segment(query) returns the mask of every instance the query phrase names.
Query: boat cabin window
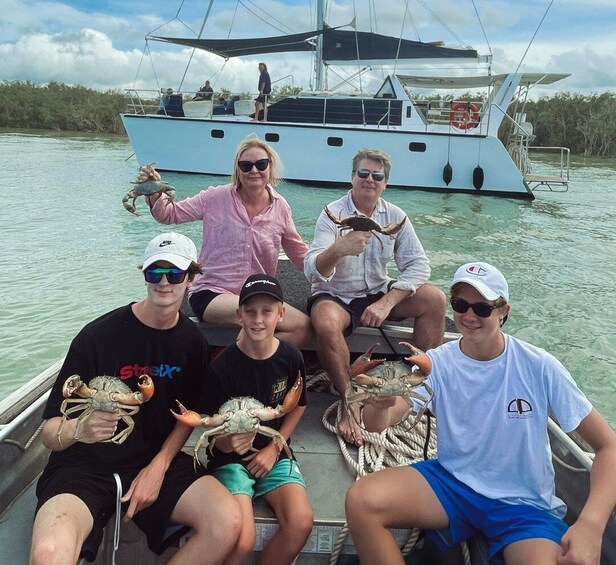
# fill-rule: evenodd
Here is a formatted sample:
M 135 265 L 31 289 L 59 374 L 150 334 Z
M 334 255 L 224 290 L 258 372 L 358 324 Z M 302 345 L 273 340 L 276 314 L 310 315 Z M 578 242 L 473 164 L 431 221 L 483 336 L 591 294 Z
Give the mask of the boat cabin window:
M 328 145 L 334 147 L 339 147 L 343 145 L 343 141 L 342 138 L 338 137 L 328 137 L 327 142 Z
M 390 77 L 387 77 L 383 84 L 374 96 L 374 98 L 382 98 L 395 99 L 396 97 L 395 91 L 392 83 Z
M 425 143 L 419 142 L 413 142 L 409 143 L 409 151 L 414 152 L 425 152 L 427 147 Z
M 214 138 L 220 139 L 224 138 L 224 131 L 219 129 L 215 129 L 211 130 L 211 137 Z
M 279 134 L 275 133 L 266 133 L 265 136 L 265 140 L 266 142 L 275 143 L 280 141 L 280 139 Z

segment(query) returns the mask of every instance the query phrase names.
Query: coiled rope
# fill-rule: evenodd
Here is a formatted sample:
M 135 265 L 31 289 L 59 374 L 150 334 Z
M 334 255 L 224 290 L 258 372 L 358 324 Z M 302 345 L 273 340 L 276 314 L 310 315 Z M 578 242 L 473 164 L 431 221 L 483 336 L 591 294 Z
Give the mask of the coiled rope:
M 347 444 L 337 431 L 336 422 L 344 409 L 342 401 L 338 400 L 326 409 L 322 417 L 323 426 L 329 431 L 335 434 L 342 456 L 356 475 L 356 479 L 376 471 L 386 468 L 406 465 L 426 458 L 435 458 L 437 454 L 434 418 L 430 424 L 425 414 L 415 425 L 411 418 L 378 433 L 362 431 L 364 442 L 357 450 L 356 456 L 350 453 Z M 326 372 L 322 371 L 307 375 L 307 386 L 309 390 L 336 393 Z M 348 526 L 346 522 L 341 529 L 332 550 L 329 563 L 333 565 L 337 563 L 344 543 L 348 536 Z M 405 557 L 417 544 L 421 531 L 416 528 L 411 530 L 409 536 L 400 549 Z M 470 565 L 470 555 L 467 547 L 464 543 L 462 548 L 465 565 Z

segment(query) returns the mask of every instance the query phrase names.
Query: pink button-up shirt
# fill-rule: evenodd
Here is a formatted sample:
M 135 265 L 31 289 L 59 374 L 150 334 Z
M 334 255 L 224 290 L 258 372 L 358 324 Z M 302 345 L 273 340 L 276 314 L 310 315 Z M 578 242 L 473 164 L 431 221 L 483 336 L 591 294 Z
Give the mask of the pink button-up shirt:
M 303 272 L 303 263 L 307 247 L 295 228 L 289 203 L 268 184 L 267 188 L 271 196 L 271 203 L 251 221 L 234 185 L 229 184 L 210 188 L 174 204 L 163 194 L 151 209 L 154 219 L 165 224 L 176 224 L 199 220 L 203 221 L 203 241 L 199 254 L 199 260 L 204 268 L 204 273 L 197 276 L 189 292 L 193 293 L 203 290 L 210 290 L 218 293 L 239 294 L 242 285 L 248 276 L 255 273 L 262 273 L 275 276 L 281 247 L 297 269 Z

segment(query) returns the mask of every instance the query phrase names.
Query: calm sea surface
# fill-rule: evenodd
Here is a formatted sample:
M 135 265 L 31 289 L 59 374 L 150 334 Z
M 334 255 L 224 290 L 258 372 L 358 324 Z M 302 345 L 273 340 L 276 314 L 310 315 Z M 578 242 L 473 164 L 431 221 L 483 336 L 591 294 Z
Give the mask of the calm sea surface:
M 65 354 L 71 338 L 87 322 L 110 309 L 142 297 L 145 289 L 138 265 L 144 247 L 153 236 L 170 228 L 158 224 L 147 214 L 137 218 L 126 212 L 120 203 L 138 169 L 126 138 L 74 134 L 70 135 L 0 130 L 0 165 L 3 181 L 0 227 L 2 239 L 0 290 L 0 399 L 6 396 Z M 616 428 L 616 323 L 614 313 L 616 270 L 616 161 L 574 158 L 571 189 L 564 193 L 540 192 L 532 203 L 486 197 L 387 190 L 386 197 L 407 211 L 432 262 L 432 282 L 445 290 L 457 266 L 470 260 L 485 260 L 498 266 L 509 280 L 512 310 L 505 330 L 512 334 L 549 350 L 562 361 L 598 409 Z M 345 193 L 341 190 L 308 188 L 287 182 L 278 188 L 292 206 L 297 227 L 306 241 L 311 242 L 315 218 L 325 204 Z M 168 174 L 163 177 L 177 187 L 179 199 L 194 194 L 204 187 L 221 183 L 227 179 L 195 175 Z M 176 229 L 201 243 L 200 224 L 179 225 Z M 141 199 L 136 204 L 144 213 L 148 209 Z

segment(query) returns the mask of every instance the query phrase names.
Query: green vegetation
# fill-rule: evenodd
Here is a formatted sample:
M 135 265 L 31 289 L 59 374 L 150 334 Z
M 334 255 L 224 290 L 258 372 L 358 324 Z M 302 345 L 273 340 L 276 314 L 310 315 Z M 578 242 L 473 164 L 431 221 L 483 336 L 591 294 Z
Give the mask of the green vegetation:
M 29 82 L 0 82 L 0 127 L 119 133 L 124 133 L 119 114 L 127 109 L 127 99 L 122 91 L 108 91 L 104 93 L 80 86 L 71 86 L 54 82 L 44 85 L 39 85 Z M 589 156 L 616 157 L 616 94 L 611 92 L 586 96 L 566 93 L 527 102 L 525 109 L 526 119 L 533 124 L 536 138 L 532 145 L 569 147 L 573 154 Z M 274 90 L 272 99 L 297 94 L 303 89 L 285 86 Z M 228 98 L 231 93 L 223 89 Z
M 71 86 L 53 81 L 47 85 L 39 85 L 29 82 L 14 81 L 0 83 L 0 127 L 9 128 L 20 128 L 98 132 L 105 133 L 124 133 L 119 113 L 126 110 L 126 98 L 122 91 L 109 91 L 104 93 L 80 86 Z
M 616 157 L 616 93 L 608 92 L 587 96 L 565 93 L 549 98 L 542 98 L 537 101 L 529 102 L 526 107 L 527 120 L 533 124 L 536 138 L 532 145 L 549 146 L 562 146 L 569 147 L 573 153 L 587 156 Z

